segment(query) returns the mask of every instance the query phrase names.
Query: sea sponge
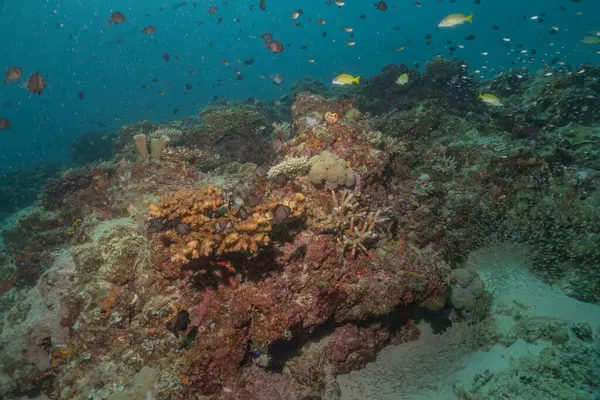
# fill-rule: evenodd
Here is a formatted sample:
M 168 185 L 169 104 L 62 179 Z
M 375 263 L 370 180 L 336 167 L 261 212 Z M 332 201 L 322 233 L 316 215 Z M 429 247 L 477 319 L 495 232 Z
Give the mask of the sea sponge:
M 335 189 L 339 186 L 353 186 L 355 183 L 355 174 L 353 170 L 347 166 L 346 161 L 336 156 L 328 151 L 323 151 L 321 154 L 311 157 L 308 163 L 310 167 L 308 176 L 312 183 L 316 185 L 324 185 L 327 189 L 331 190 Z

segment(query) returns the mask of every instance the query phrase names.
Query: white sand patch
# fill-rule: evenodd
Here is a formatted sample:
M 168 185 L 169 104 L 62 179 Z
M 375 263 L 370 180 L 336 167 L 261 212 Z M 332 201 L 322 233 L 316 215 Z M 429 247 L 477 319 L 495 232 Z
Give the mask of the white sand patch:
M 600 327 L 600 306 L 580 302 L 545 284 L 530 273 L 526 263 L 527 250 L 516 246 L 498 245 L 475 252 L 468 258 L 467 267 L 476 269 L 489 290 L 495 294 L 490 318 L 476 328 L 463 324 L 456 324 L 442 335 L 434 335 L 426 323 L 419 324 L 422 334 L 417 341 L 395 346 L 390 346 L 382 350 L 375 361 L 362 370 L 339 376 L 338 381 L 342 391 L 342 399 L 421 400 L 451 400 L 458 399 L 453 390 L 455 383 L 469 389 L 473 386 L 473 377 L 478 374 L 484 375 L 486 369 L 493 375 L 506 370 L 523 356 L 536 355 L 551 344 L 542 340 L 530 344 L 519 338 L 508 348 L 496 343 L 485 351 L 475 350 L 478 343 L 483 343 L 490 332 L 507 332 L 516 325 L 513 316 L 517 311 L 523 318 L 536 317 L 556 318 L 568 322 L 588 323 L 596 333 Z

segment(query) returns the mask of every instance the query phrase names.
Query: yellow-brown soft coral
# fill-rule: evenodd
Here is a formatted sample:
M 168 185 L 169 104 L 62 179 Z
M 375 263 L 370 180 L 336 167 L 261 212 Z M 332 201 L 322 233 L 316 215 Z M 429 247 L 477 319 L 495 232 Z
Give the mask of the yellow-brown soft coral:
M 194 190 L 181 190 L 164 196 L 160 202 L 149 206 L 149 213 L 152 218 L 178 222 L 185 225 L 185 229 L 181 228 L 167 231 L 167 236 L 172 243 L 170 247 L 172 262 L 181 265 L 203 256 L 220 255 L 225 253 L 247 251 L 255 253 L 270 242 L 269 233 L 274 222 L 278 222 L 274 213 L 278 207 L 284 207 L 289 214 L 286 218 L 296 218 L 302 215 L 304 196 L 298 192 L 290 198 L 268 197 L 261 203 L 252 208 L 227 207 L 221 189 L 211 187 Z

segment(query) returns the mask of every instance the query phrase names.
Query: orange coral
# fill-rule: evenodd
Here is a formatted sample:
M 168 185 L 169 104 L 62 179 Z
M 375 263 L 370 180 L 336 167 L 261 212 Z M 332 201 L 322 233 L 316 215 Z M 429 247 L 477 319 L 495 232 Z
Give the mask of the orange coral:
M 269 236 L 274 218 L 274 211 L 279 205 L 289 208 L 289 218 L 302 216 L 304 196 L 298 193 L 290 198 L 267 197 L 261 204 L 256 205 L 253 209 L 245 208 L 249 215 L 245 219 L 239 216 L 239 208 L 230 208 L 224 209 L 225 203 L 221 190 L 212 186 L 207 188 L 194 190 L 181 190 L 164 196 L 159 203 L 149 205 L 149 213 L 152 218 L 165 218 L 169 220 L 177 220 L 189 226 L 189 233 L 182 235 L 173 230 L 167 231 L 166 235 L 173 244 L 170 245 L 171 261 L 180 265 L 187 263 L 190 259 L 196 259 L 203 256 L 220 255 L 225 253 L 247 251 L 255 253 L 261 248 L 269 244 L 270 240 Z
M 61 347 L 54 350 L 52 354 L 52 359 L 51 364 L 52 368 L 55 368 L 62 364 L 66 359 L 70 358 L 73 352 L 73 348 L 72 346 L 69 346 L 65 347 Z

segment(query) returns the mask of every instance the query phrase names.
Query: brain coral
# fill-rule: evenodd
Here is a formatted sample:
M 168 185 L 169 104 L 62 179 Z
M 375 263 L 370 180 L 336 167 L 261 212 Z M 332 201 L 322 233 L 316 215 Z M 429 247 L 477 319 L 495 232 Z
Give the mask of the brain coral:
M 461 316 L 478 319 L 482 318 L 486 314 L 491 302 L 491 296 L 485 290 L 485 286 L 483 282 L 476 273 L 475 271 L 463 268 L 452 270 L 451 278 L 452 290 L 451 301 L 456 310 L 460 312 Z
M 327 189 L 332 190 L 340 186 L 353 186 L 355 183 L 355 174 L 353 170 L 347 166 L 346 161 L 336 156 L 328 151 L 324 151 L 320 154 L 314 156 L 309 159 L 310 170 L 308 176 L 312 183 L 316 185 L 324 185 Z

